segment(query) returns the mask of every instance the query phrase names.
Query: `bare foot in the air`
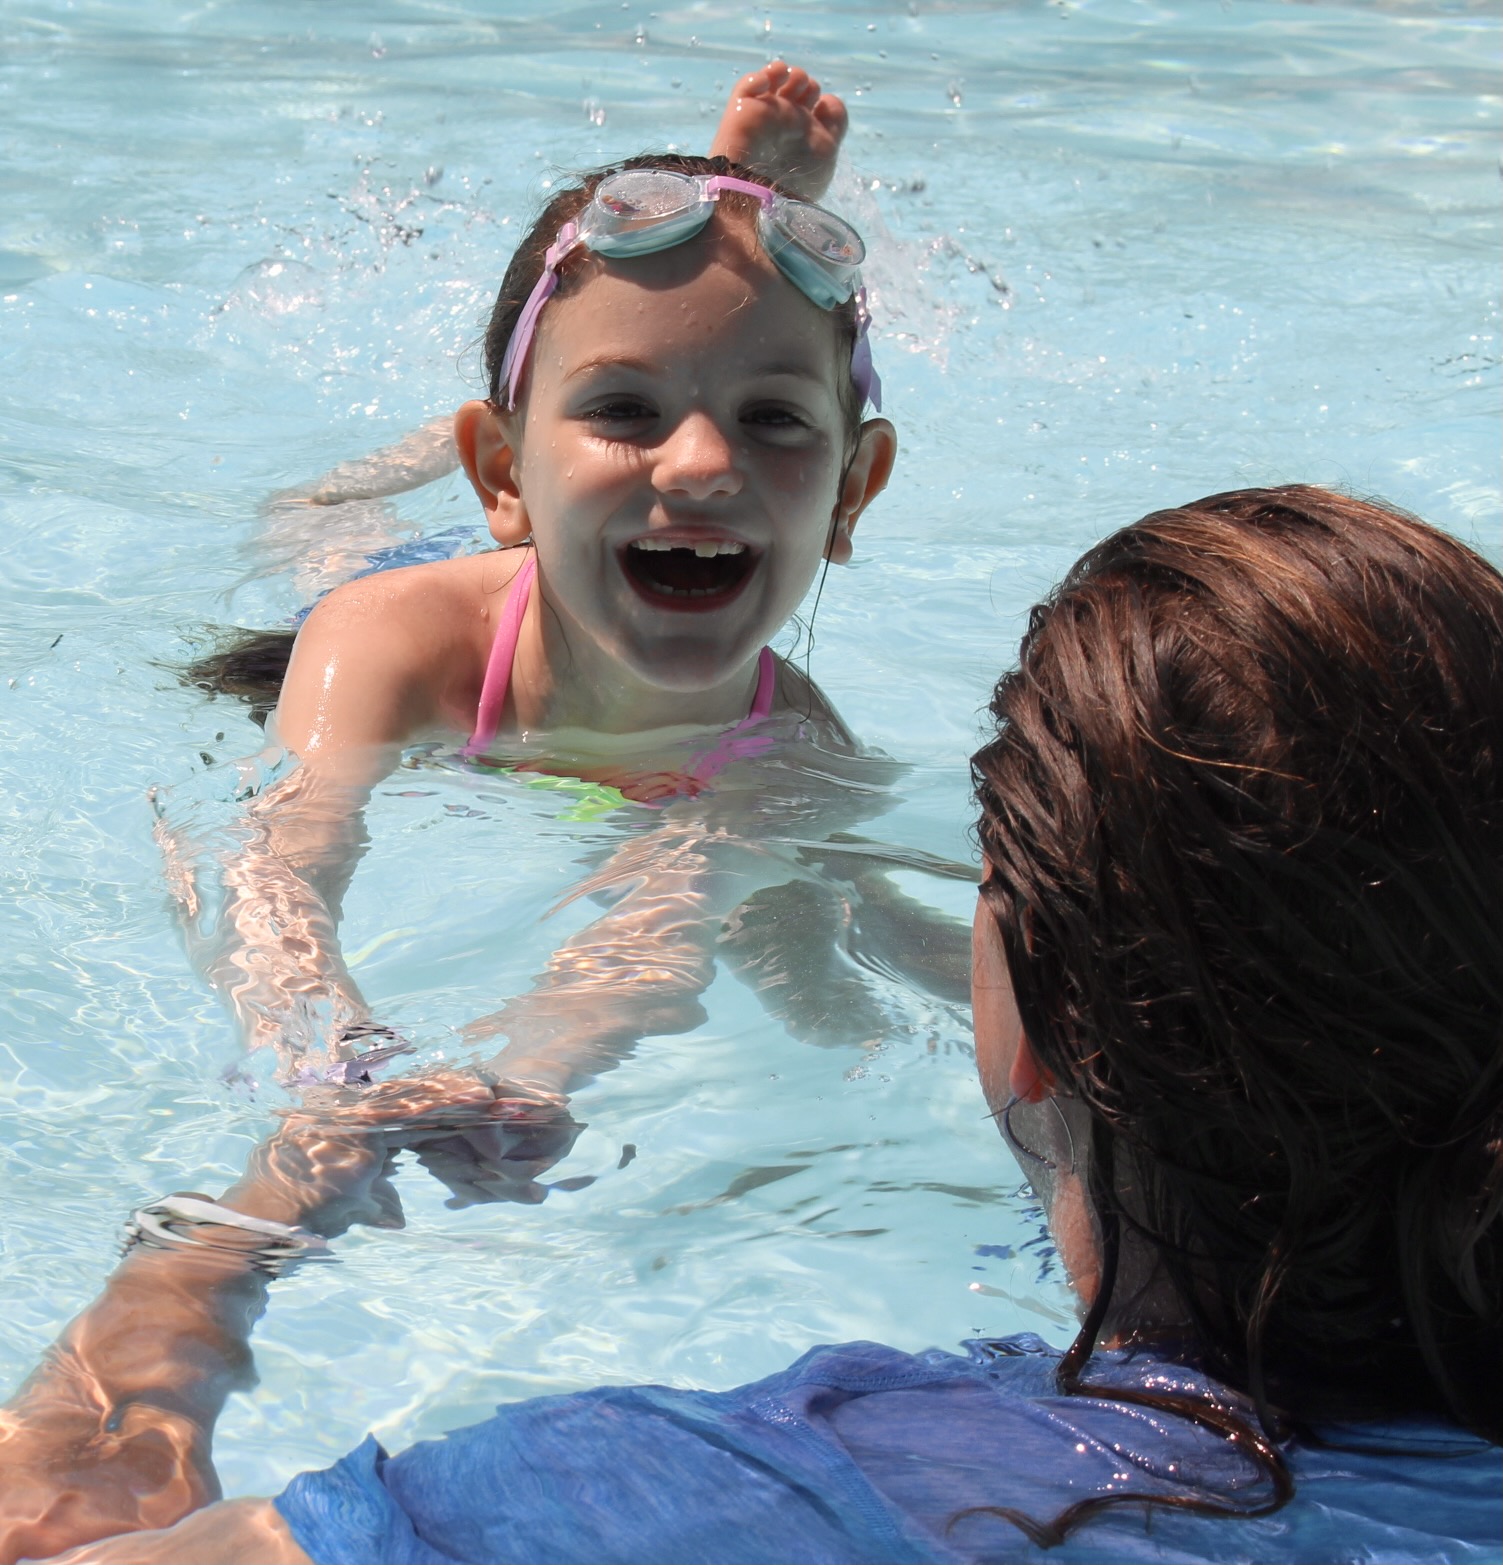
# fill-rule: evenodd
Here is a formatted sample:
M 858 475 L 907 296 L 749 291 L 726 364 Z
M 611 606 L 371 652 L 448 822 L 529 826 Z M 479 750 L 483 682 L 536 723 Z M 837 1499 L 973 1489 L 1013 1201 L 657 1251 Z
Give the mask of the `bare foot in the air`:
M 848 112 L 840 97 L 821 93 L 820 84 L 799 67 L 777 60 L 742 77 L 733 88 L 710 150 L 712 155 L 723 155 L 776 180 L 786 189 L 805 199 L 818 199 L 830 184 L 839 147 L 848 126 Z

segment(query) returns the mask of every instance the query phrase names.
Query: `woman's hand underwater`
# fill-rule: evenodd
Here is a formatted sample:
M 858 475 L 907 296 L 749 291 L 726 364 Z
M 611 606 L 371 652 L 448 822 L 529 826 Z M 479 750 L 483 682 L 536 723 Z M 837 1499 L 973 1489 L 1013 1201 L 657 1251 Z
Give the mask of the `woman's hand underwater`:
M 253 1264 L 256 1236 L 227 1223 L 210 1246 L 132 1247 L 95 1305 L 74 1320 L 0 1416 L 0 1563 L 40 1557 L 118 1533 L 167 1527 L 220 1495 L 209 1456 L 212 1427 L 227 1394 L 255 1383 L 247 1336 L 265 1301 L 266 1275 Z M 398 1153 L 408 1150 L 452 1191 L 451 1207 L 495 1201 L 540 1202 L 549 1190 L 537 1177 L 567 1154 L 581 1129 L 562 1101 L 452 1069 L 370 1086 L 318 1088 L 253 1153 L 244 1176 L 219 1199 L 222 1207 L 334 1238 L 356 1224 L 395 1229 L 405 1221 L 391 1177 Z M 561 1181 L 567 1189 L 590 1181 Z

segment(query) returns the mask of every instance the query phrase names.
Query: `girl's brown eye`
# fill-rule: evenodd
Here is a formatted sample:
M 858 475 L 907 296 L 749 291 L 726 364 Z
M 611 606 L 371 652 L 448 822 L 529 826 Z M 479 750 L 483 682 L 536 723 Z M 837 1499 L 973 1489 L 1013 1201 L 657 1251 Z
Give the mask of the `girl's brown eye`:
M 649 419 L 654 416 L 652 408 L 638 398 L 617 398 L 587 409 L 583 415 L 586 421 L 599 425 L 639 422 Z
M 753 408 L 743 414 L 743 421 L 760 429 L 800 431 L 810 428 L 810 421 L 796 410 L 785 406 L 772 405 Z

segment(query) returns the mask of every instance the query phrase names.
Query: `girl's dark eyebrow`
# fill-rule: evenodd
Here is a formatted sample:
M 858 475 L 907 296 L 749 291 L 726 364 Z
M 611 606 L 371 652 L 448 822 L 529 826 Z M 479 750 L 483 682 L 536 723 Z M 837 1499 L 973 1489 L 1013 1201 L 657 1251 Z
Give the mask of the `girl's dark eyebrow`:
M 571 381 L 600 369 L 623 369 L 645 374 L 655 373 L 659 367 L 647 360 L 627 355 L 613 355 L 608 353 L 595 355 L 583 361 L 568 372 L 566 380 Z
M 593 355 L 571 369 L 565 379 L 565 383 L 569 383 L 594 372 L 607 369 L 624 370 L 649 376 L 661 374 L 661 364 L 631 355 L 603 353 Z M 826 377 L 811 365 L 781 360 L 751 366 L 749 378 L 789 377 L 821 385 Z
M 755 366 L 751 373 L 755 376 L 771 378 L 781 376 L 807 380 L 821 384 L 825 378 L 823 374 L 809 365 L 783 361 L 774 361 Z

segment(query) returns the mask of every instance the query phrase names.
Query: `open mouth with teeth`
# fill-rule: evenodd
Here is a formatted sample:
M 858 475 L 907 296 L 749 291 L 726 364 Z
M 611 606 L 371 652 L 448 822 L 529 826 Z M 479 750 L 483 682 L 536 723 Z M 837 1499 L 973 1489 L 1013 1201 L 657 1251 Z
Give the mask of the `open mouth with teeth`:
M 685 544 L 652 537 L 635 539 L 622 551 L 624 572 L 640 594 L 656 604 L 685 609 L 702 609 L 720 606 L 737 593 L 749 578 L 755 559 L 753 552 L 743 543 L 729 540 L 714 540 Z

